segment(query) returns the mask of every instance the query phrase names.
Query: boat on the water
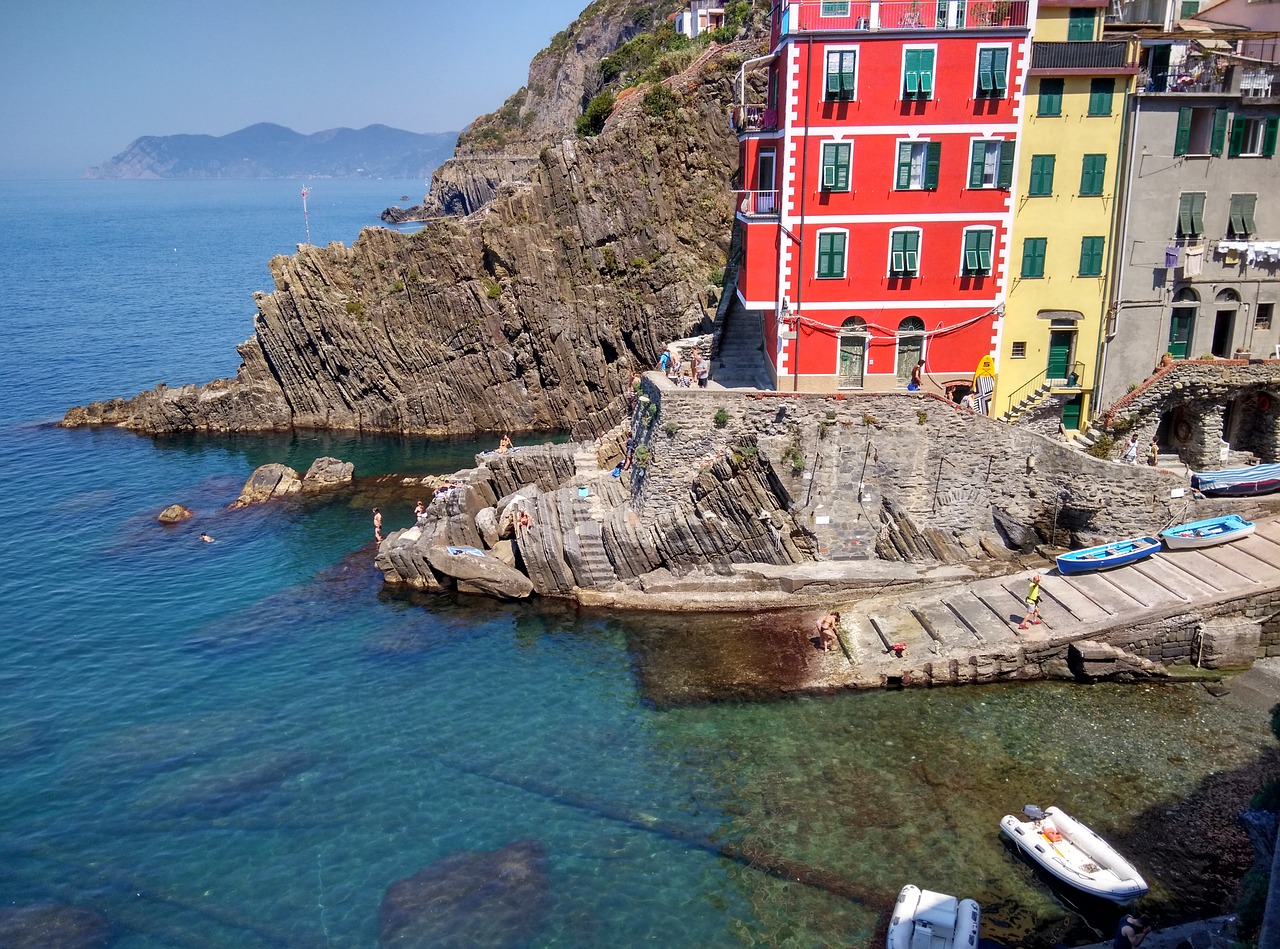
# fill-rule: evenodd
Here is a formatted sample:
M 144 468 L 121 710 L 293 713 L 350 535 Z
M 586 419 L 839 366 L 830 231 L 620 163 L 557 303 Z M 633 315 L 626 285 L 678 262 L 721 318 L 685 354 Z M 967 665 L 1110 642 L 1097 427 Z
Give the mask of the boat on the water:
M 980 917 L 980 908 L 976 901 L 971 899 L 958 900 L 953 896 L 922 889 L 909 883 L 900 891 L 887 932 L 887 949 L 972 949 L 977 946 Z
M 1030 804 L 1024 809 L 1025 821 L 1008 814 L 1000 820 L 1000 827 L 1027 856 L 1055 877 L 1087 893 L 1124 905 L 1144 895 L 1149 888 L 1140 873 L 1097 834 L 1082 823 L 1055 807 L 1041 808 Z
M 1056 559 L 1058 569 L 1061 574 L 1076 574 L 1126 565 L 1148 557 L 1161 548 L 1161 540 L 1151 536 L 1145 536 L 1082 549 L 1058 555 Z
M 1273 492 L 1280 489 L 1280 462 L 1247 467 L 1192 473 L 1191 484 L 1193 488 L 1208 496 L 1251 496 Z
M 1255 529 L 1255 524 L 1236 514 L 1231 514 L 1172 526 L 1161 532 L 1161 538 L 1170 549 L 1185 549 L 1205 547 L 1233 541 L 1252 534 Z

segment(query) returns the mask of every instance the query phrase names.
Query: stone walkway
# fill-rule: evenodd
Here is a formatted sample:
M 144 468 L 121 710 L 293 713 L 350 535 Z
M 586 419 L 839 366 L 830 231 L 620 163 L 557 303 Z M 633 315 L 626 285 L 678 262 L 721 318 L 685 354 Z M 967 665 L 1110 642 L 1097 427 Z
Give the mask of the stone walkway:
M 873 686 L 896 677 L 921 675 L 959 683 L 1009 673 L 1024 664 L 1026 652 L 1050 652 L 1066 643 L 1093 638 L 1121 624 L 1137 625 L 1252 593 L 1280 588 L 1280 519 L 1258 520 L 1256 534 L 1235 542 L 1196 550 L 1162 551 L 1138 563 L 1108 571 L 1069 576 L 1060 575 L 1055 569 L 1042 571 L 1041 624 L 1020 631 L 1031 571 L 952 586 L 933 594 L 919 592 L 860 600 L 842 609 L 842 636 L 849 658 L 828 658 L 826 674 L 844 685 Z M 902 657 L 895 655 L 888 647 L 905 643 Z

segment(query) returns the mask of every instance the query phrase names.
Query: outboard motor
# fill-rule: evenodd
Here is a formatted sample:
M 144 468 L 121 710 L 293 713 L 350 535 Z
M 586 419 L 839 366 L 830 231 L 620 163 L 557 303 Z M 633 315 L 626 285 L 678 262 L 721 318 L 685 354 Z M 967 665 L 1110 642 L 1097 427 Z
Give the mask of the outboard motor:
M 1029 804 L 1023 807 L 1023 812 L 1030 820 L 1039 821 L 1045 819 L 1045 812 L 1038 806 Z

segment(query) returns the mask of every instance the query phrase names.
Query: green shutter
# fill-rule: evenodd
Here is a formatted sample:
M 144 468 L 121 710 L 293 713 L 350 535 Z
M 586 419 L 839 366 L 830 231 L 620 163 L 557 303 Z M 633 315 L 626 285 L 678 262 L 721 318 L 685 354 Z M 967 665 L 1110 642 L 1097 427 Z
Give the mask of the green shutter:
M 1174 155 L 1179 156 L 1187 154 L 1189 143 L 1193 110 L 1188 107 L 1180 107 L 1174 149 Z M 1235 129 L 1233 125 L 1232 136 L 1232 147 L 1235 148 Z
M 934 50 L 919 50 L 920 76 L 920 90 L 923 98 L 931 98 L 933 90 Z
M 1192 225 L 1194 234 L 1199 235 L 1204 233 L 1203 211 L 1206 197 L 1206 193 L 1198 192 L 1192 194 L 1191 209 Z
M 837 232 L 827 232 L 819 235 L 818 265 L 818 277 L 840 277 L 844 275 L 844 259 L 846 234 Z
M 1222 156 L 1224 147 L 1229 113 L 1226 108 L 1219 108 L 1214 110 L 1214 117 L 1210 149 L 1210 154 L 1214 156 Z
M 1008 50 L 1004 48 L 994 50 L 993 62 L 994 78 L 994 87 L 998 96 L 1003 97 L 1007 94 L 1007 74 Z
M 1232 120 L 1230 141 L 1228 157 L 1238 157 L 1243 153 L 1247 129 L 1247 120 L 1237 114 Z
M 826 91 L 829 97 L 837 97 L 841 90 L 840 61 L 840 54 L 835 52 L 828 52 L 826 63 Z
M 1064 86 L 1064 80 L 1060 78 L 1040 78 L 1039 85 L 1038 116 L 1061 116 L 1061 105 Z
M 1272 157 L 1275 153 L 1277 141 L 1277 134 L 1280 129 L 1280 117 L 1274 116 L 1270 116 L 1265 119 L 1265 123 L 1262 150 L 1263 157 Z
M 829 144 L 824 144 L 822 148 L 822 189 L 829 190 L 836 188 L 837 169 L 836 164 L 836 146 Z
M 927 143 L 924 190 L 937 190 L 939 179 L 941 142 L 931 141 Z
M 898 160 L 896 188 L 901 189 L 908 189 L 910 185 L 910 177 L 912 146 L 912 142 L 900 142 L 898 149 Z
M 891 233 L 891 264 L 890 271 L 892 275 L 903 275 L 906 270 L 906 247 L 905 240 L 907 232 L 896 231 Z
M 1082 238 L 1079 274 L 1081 276 L 1102 276 L 1102 261 L 1104 245 L 1104 238 L 1095 236 Z
M 904 98 L 914 98 L 920 90 L 920 62 L 921 50 L 913 49 L 906 49 L 904 56 Z
M 1179 198 L 1178 225 L 1179 237 L 1190 237 L 1196 234 L 1193 228 L 1191 212 L 1193 195 L 1189 193 L 1182 193 Z
M 1114 79 L 1104 79 L 1096 78 L 1091 80 L 1088 114 L 1092 116 L 1107 116 L 1111 114 L 1114 89 Z
M 992 267 L 992 256 L 991 256 L 993 236 L 993 232 L 989 230 L 983 230 L 978 232 L 979 267 L 984 274 L 990 274 Z
M 1247 235 L 1253 235 L 1256 231 L 1254 216 L 1257 198 L 1256 194 L 1241 195 L 1241 208 L 1243 219 L 1243 233 Z
M 1090 154 L 1083 157 L 1082 172 L 1079 192 L 1080 196 L 1102 196 L 1105 180 L 1106 154 Z
M 977 231 L 966 231 L 964 241 L 964 274 L 976 274 L 979 268 L 979 260 L 977 236 Z
M 968 186 L 972 189 L 981 188 L 983 184 L 983 176 L 987 143 L 983 141 L 974 141 L 971 146 L 971 162 Z
M 1082 8 L 1076 7 L 1069 10 L 1068 41 L 1091 41 L 1094 37 L 1095 11 L 1091 8 Z
M 1038 155 L 1032 157 L 1029 196 L 1047 196 L 1052 195 L 1054 169 L 1056 160 L 1054 155 Z
M 1251 232 L 1251 228 L 1247 227 L 1245 221 L 1245 199 L 1257 197 L 1253 195 L 1234 194 L 1230 195 L 1229 219 L 1229 229 L 1233 237 L 1247 237 Z
M 966 230 L 964 240 L 964 274 L 969 275 L 982 275 L 990 273 L 992 260 L 991 253 L 993 232 L 989 230 Z
M 856 51 L 847 51 L 841 54 L 841 89 L 847 98 L 852 98 L 856 90 Z
M 1021 274 L 1022 278 L 1043 278 L 1047 243 L 1047 238 L 1025 238 L 1024 243 Z
M 993 59 L 996 51 L 992 49 L 980 49 L 979 53 L 978 70 L 978 79 L 979 95 L 990 94 L 995 87 Z
M 1014 156 L 1017 143 L 1013 140 L 1005 140 L 1000 142 L 1000 155 L 997 182 L 997 187 L 1008 190 L 1012 185 Z
M 903 232 L 905 239 L 904 244 L 906 252 L 906 273 L 912 276 L 919 275 L 919 242 L 920 236 L 918 231 Z
M 837 143 L 833 147 L 836 176 L 834 188 L 840 191 L 848 191 L 850 186 L 850 163 L 851 143 Z

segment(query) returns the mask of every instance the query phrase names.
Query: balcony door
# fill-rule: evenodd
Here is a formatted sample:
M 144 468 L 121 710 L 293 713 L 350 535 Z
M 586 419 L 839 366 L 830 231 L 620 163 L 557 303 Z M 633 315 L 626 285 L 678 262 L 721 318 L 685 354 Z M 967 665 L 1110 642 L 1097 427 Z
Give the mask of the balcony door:
M 757 204 L 757 210 L 762 213 L 772 213 L 777 211 L 775 175 L 776 157 L 774 149 L 762 149 L 758 155 L 757 161 L 755 190 L 759 192 Z

